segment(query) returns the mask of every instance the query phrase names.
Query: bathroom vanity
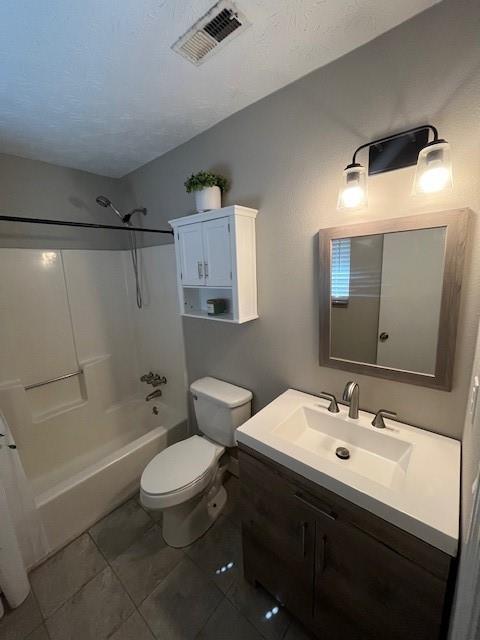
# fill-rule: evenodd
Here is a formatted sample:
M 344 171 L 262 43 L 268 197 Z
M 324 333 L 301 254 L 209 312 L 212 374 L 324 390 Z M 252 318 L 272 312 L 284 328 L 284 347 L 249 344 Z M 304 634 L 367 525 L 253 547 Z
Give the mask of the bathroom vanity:
M 253 583 L 259 582 L 318 637 L 334 640 L 398 639 L 433 640 L 444 637 L 448 620 L 458 538 L 460 446 L 457 441 L 385 419 L 386 429 L 377 429 L 371 425 L 372 415 L 361 411 L 358 420 L 349 419 L 344 406 L 337 415 L 328 413 L 328 401 L 290 389 L 236 431 L 239 450 L 244 568 L 246 578 Z M 348 449 L 350 457 L 345 461 L 334 454 L 339 445 Z

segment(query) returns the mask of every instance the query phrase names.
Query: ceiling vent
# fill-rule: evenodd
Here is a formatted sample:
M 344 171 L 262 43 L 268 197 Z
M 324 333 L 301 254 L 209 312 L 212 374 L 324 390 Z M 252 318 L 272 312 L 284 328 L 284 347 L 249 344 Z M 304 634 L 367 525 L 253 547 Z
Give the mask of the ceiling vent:
M 215 52 L 251 25 L 240 11 L 239 12 L 233 3 L 226 0 L 222 0 L 216 4 L 182 36 L 173 44 L 172 49 L 197 66 L 202 63 Z

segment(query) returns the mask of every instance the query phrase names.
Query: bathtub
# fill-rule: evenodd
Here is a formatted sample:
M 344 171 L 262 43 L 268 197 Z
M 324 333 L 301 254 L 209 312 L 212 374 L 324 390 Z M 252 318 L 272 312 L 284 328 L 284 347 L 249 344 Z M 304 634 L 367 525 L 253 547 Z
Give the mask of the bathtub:
M 140 477 L 145 466 L 155 455 L 171 444 L 185 438 L 187 434 L 187 417 L 163 403 L 153 402 L 146 404 L 142 398 L 111 407 L 105 417 L 106 425 L 115 424 L 114 434 L 101 446 L 74 458 L 67 464 L 31 479 L 36 502 L 46 531 L 50 555 L 80 534 L 120 504 L 138 491 Z

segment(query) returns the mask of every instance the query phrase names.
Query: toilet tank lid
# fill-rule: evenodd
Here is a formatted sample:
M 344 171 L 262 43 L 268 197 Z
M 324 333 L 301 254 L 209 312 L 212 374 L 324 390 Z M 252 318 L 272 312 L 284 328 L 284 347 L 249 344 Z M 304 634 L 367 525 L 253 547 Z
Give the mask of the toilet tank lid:
M 204 377 L 193 382 L 190 386 L 191 392 L 197 395 L 205 397 L 213 400 L 219 404 L 232 408 L 244 405 L 252 399 L 252 392 L 248 390 L 226 382 L 210 377 Z

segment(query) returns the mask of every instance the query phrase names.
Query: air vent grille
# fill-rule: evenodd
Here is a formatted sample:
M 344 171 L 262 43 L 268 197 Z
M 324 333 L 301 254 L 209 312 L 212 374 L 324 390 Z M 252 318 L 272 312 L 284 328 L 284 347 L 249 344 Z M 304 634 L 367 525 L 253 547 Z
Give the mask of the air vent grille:
M 217 46 L 217 42 L 202 31 L 196 31 L 181 47 L 181 49 L 188 58 L 197 63 L 203 58 L 212 50 Z
M 218 42 L 223 40 L 237 29 L 243 25 L 237 18 L 232 10 L 224 9 L 214 18 L 204 26 L 204 30 Z
M 221 0 L 173 45 L 172 49 L 180 54 L 194 64 L 199 65 L 215 51 L 223 46 L 234 37 L 250 26 L 245 16 L 239 12 L 233 3 L 225 0 Z

